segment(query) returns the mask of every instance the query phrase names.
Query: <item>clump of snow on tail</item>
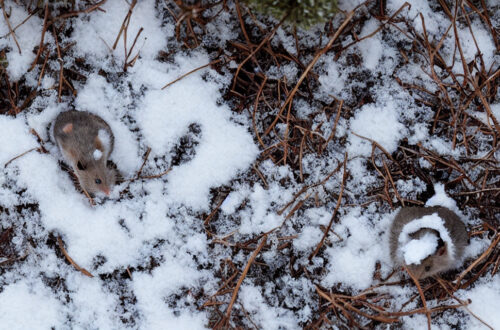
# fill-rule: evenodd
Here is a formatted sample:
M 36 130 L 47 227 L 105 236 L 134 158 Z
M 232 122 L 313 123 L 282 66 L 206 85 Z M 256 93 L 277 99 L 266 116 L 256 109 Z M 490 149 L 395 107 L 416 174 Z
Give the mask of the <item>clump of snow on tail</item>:
M 455 247 L 448 231 L 444 225 L 444 221 L 436 212 L 431 215 L 427 215 L 422 217 L 418 219 L 413 220 L 405 225 L 402 230 L 398 238 L 398 243 L 399 241 L 401 247 L 407 245 L 412 239 L 410 235 L 424 228 L 434 229 L 438 232 L 440 237 L 446 244 L 447 249 L 449 254 L 452 259 L 455 254 Z M 419 252 L 407 252 L 410 259 L 415 257 L 409 255 Z M 397 253 L 402 253 L 402 250 Z
M 421 263 L 422 260 L 435 253 L 438 245 L 438 238 L 435 234 L 427 233 L 419 239 L 413 239 L 401 247 L 404 257 L 405 263 L 409 265 L 409 264 L 413 264 L 417 265 Z

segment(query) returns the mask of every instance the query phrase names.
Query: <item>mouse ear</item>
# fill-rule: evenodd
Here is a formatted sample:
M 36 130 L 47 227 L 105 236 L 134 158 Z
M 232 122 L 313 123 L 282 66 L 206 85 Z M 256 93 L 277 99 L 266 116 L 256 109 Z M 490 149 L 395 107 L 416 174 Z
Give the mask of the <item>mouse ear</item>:
M 69 123 L 65 125 L 62 129 L 63 132 L 67 134 L 71 133 L 73 129 L 73 123 Z
M 105 148 L 104 144 L 102 142 L 99 138 L 99 136 L 96 136 L 94 140 L 94 143 L 95 149 L 101 151 L 99 152 L 103 152 Z
M 82 171 L 86 170 L 86 166 L 84 166 L 82 162 L 78 161 L 77 164 L 77 168 Z
M 446 252 L 446 246 L 443 246 L 439 248 L 437 252 L 438 255 L 441 256 L 445 254 Z

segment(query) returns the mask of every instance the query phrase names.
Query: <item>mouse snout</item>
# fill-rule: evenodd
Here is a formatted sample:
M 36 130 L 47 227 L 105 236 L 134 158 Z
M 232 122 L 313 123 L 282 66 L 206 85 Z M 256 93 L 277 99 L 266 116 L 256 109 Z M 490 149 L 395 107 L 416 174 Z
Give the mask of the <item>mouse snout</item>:
M 107 186 L 105 186 L 101 188 L 102 192 L 107 196 L 111 195 L 110 194 L 110 188 Z

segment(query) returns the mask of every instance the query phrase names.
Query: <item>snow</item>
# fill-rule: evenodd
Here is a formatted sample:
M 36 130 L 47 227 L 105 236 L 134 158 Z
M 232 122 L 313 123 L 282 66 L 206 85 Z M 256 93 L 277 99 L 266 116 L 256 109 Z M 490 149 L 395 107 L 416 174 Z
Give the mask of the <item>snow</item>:
M 498 304 L 496 304 L 500 299 L 500 290 L 497 289 L 500 285 L 500 277 L 498 276 L 487 277 L 483 280 L 481 280 L 472 288 L 468 290 L 459 290 L 456 294 L 458 298 L 465 300 L 471 299 L 471 303 L 467 307 L 478 317 L 484 322 L 486 322 L 491 328 L 496 329 L 500 328 L 500 320 L 498 317 Z M 468 320 L 467 329 L 483 329 L 487 327 L 484 324 L 472 316 L 470 316 Z
M 20 79 L 30 67 L 36 56 L 36 53 L 32 51 L 34 47 L 39 45 L 40 41 L 40 37 L 43 25 L 43 20 L 35 16 L 31 18 L 24 24 L 15 30 L 15 40 L 13 35 L 9 33 L 9 28 L 4 16 L 2 14 L 0 28 L 0 49 L 8 47 L 13 50 L 6 53 L 6 59 L 8 64 L 7 71 L 12 81 L 16 81 Z M 28 17 L 28 13 L 20 6 L 16 4 L 9 4 L 9 21 L 12 28 L 17 26 Z M 45 43 L 53 39 L 51 35 L 46 35 Z M 19 50 L 17 44 L 16 46 L 16 39 L 19 45 Z
M 378 35 L 373 36 L 375 37 L 365 39 L 357 45 L 359 47 L 363 57 L 363 61 L 364 65 L 367 69 L 372 70 L 376 69 L 379 62 L 382 57 L 383 53 L 383 47 Z M 377 20 L 373 18 L 367 22 L 360 33 L 359 38 L 362 38 L 369 35 L 374 32 L 379 28 L 380 24 Z
M 94 150 L 93 154 L 93 158 L 96 160 L 100 160 L 102 156 L 102 152 L 100 150 L 96 149 L 97 150 Z
M 12 227 L 11 246 L 3 247 L 21 257 L 0 270 L 0 328 L 153 329 L 176 328 L 203 329 L 211 326 L 218 316 L 215 307 L 224 312 L 232 292 L 216 296 L 212 307 L 203 307 L 221 290 L 233 287 L 264 233 L 268 243 L 259 253 L 242 283 L 232 313 L 231 326 L 270 329 L 300 329 L 319 317 L 317 288 L 353 295 L 378 284 L 394 270 L 388 251 L 388 230 L 400 200 L 383 201 L 384 188 L 393 196 L 394 188 L 372 166 L 383 168 L 378 150 L 372 160 L 373 141 L 394 157 L 400 156 L 401 145 L 413 150 L 420 146 L 447 159 L 476 159 L 490 152 L 491 141 L 476 130 L 476 123 L 491 125 L 484 109 L 473 102 L 463 113 L 470 116 L 472 137 L 485 140 L 478 151 L 467 152 L 462 144 L 453 145 L 451 136 L 432 133 L 436 110 L 393 80 L 397 76 L 404 83 L 417 84 L 436 94 L 440 93 L 424 65 L 412 58 L 405 64 L 400 52 L 409 52 L 408 38 L 390 24 L 377 34 L 339 53 L 337 45 L 321 57 L 307 78 L 311 94 L 299 90 L 293 103 L 292 120 L 311 122 L 311 136 L 327 138 L 334 129 L 336 106 L 325 107 L 335 98 L 345 102 L 332 140 L 323 152 L 311 151 L 307 141 L 301 161 L 304 176 L 260 147 L 255 136 L 252 118 L 253 103 L 240 112 L 235 101 L 229 97 L 236 60 L 225 66 L 207 66 L 162 89 L 167 84 L 215 59 L 214 49 L 223 49 L 232 41 L 241 41 L 241 31 L 232 2 L 201 29 L 193 23 L 203 45 L 190 50 L 175 39 L 175 21 L 166 9 L 167 1 L 137 1 L 126 32 L 116 39 L 129 8 L 128 1 L 106 1 L 100 9 L 68 19 L 58 41 L 69 50 L 62 57 L 65 73 L 75 71 L 83 77 L 70 79 L 77 94 L 58 97 L 59 68 L 52 31 L 45 33 L 45 42 L 51 54 L 45 75 L 38 86 L 41 64 L 28 72 L 37 52 L 43 25 L 43 12 L 33 16 L 15 30 L 21 55 L 3 16 L 0 20 L 0 50 L 5 51 L 9 81 L 38 92 L 32 103 L 15 116 L 0 114 L 0 234 Z M 75 185 L 72 176 L 64 167 L 50 128 L 58 113 L 72 109 L 87 111 L 100 116 L 111 126 L 115 145 L 110 158 L 123 178 L 107 199 L 96 197 L 94 207 Z M 458 182 L 456 174 L 443 174 L 442 183 L 434 184 L 435 195 L 428 199 L 429 178 L 436 179 L 436 168 L 423 157 L 405 169 L 393 168 L 396 190 L 405 201 L 423 201 L 427 206 L 442 205 L 456 212 L 470 228 L 482 223 L 477 209 L 458 209 L 460 189 L 443 183 Z M 292 89 L 313 55 L 306 53 L 329 40 L 321 25 L 309 31 L 297 30 L 297 39 L 308 51 L 298 54 L 293 34 L 285 27 L 279 28 L 271 43 L 299 60 L 254 70 Z M 406 224 L 399 238 L 406 263 L 418 263 L 437 249 L 437 237 L 428 234 L 415 241 L 409 234 L 423 227 L 436 229 L 453 254 L 453 245 L 441 218 L 434 214 Z M 484 274 L 472 286 L 456 293 L 461 300 L 471 299 L 470 309 L 494 328 L 500 328 L 495 307 L 500 300 L 500 278 Z M 438 43 L 450 21 L 430 2 L 414 0 L 400 13 L 422 34 L 422 12 L 431 43 Z M 487 70 L 499 61 L 489 28 L 477 17 L 472 17 L 472 32 L 478 43 Z M 442 328 L 480 328 L 484 325 L 461 309 L 465 316 L 446 312 L 433 316 L 432 325 Z M 361 8 L 359 15 L 362 23 L 337 41 L 343 45 L 374 32 L 382 23 Z M 344 173 L 342 167 L 323 184 L 317 185 L 341 164 L 347 151 L 347 177 L 342 200 L 318 255 L 309 258 L 323 238 L 334 213 Z M 480 55 L 468 27 L 459 21 L 457 27 L 466 62 Z M 397 308 L 417 294 L 414 285 L 381 288 L 393 298 L 390 306 Z M 442 56 L 456 73 L 463 69 L 460 56 L 454 52 L 453 32 L 443 41 Z M 463 255 L 469 263 L 491 244 L 490 238 L 475 234 Z M 15 27 L 30 15 L 24 6 L 6 0 L 11 25 Z M 418 328 L 427 323 L 425 314 L 403 317 L 401 327 Z M 59 250 L 58 237 L 73 260 L 95 277 L 87 277 L 70 265 Z M 386 15 L 391 15 L 406 2 L 402 0 L 389 0 Z M 493 114 L 500 120 L 499 97 L 489 97 Z M 277 114 L 271 106 L 266 116 L 257 120 L 258 129 Z M 340 1 L 341 10 L 351 10 L 364 1 Z M 111 136 L 102 129 L 98 136 L 109 148 Z M 287 125 L 277 124 L 276 133 L 282 140 Z M 41 146 L 31 129 L 40 135 L 47 153 L 37 149 Z M 473 180 L 479 180 L 474 169 L 464 168 Z M 137 43 L 127 58 L 131 45 L 142 27 Z M 256 28 L 248 31 L 252 40 L 259 34 Z M 93 157 L 100 160 L 104 153 L 95 149 Z M 418 308 L 417 298 L 404 308 Z M 123 66 L 139 53 L 133 66 Z M 27 91 L 21 88 L 20 106 Z M 226 280 L 236 273 L 232 282 L 223 287 Z M 75 6 L 87 6 L 81 0 Z
M 421 252 L 410 250 L 414 248 L 425 248 L 427 251 L 432 248 L 432 239 L 426 239 L 420 243 L 412 243 L 409 248 L 407 245 L 412 240 L 410 236 L 411 234 L 416 232 L 422 228 L 426 228 L 433 229 L 439 232 L 439 237 L 446 243 L 446 247 L 451 259 L 453 259 L 455 252 L 455 247 L 448 231 L 444 225 L 444 220 L 435 213 L 434 214 L 421 217 L 406 224 L 403 228 L 398 238 L 398 240 L 403 251 L 399 251 L 397 253 L 406 252 L 409 259 L 414 260 L 420 258 L 418 261 L 423 259 Z M 406 253 L 405 258 L 406 260 Z
M 376 260 L 385 259 L 388 257 L 384 255 L 387 249 L 379 247 L 381 246 L 385 247 L 386 242 L 383 241 L 383 236 L 379 235 L 379 228 L 375 228 L 371 223 L 371 219 L 361 213 L 361 208 L 353 208 L 349 213 L 342 217 L 342 222 L 332 229 L 342 238 L 342 242 L 336 242 L 332 247 L 327 249 L 329 264 L 327 267 L 328 272 L 321 284 L 327 287 L 331 287 L 338 283 L 360 289 L 369 287 L 372 281 Z M 387 223 L 385 219 L 379 223 Z
M 362 137 L 373 140 L 383 147 L 387 152 L 392 153 L 397 149 L 399 140 L 403 137 L 404 127 L 398 120 L 398 115 L 396 105 L 392 102 L 378 105 L 370 104 L 363 106 L 356 114 L 350 123 L 350 127 L 351 131 Z M 349 155 L 354 156 L 358 155 L 369 156 L 372 150 L 372 142 L 355 135 L 350 135 L 348 149 Z
M 453 211 L 463 219 L 464 218 L 455 201 L 446 194 L 444 185 L 441 183 L 435 183 L 434 188 L 435 194 L 431 198 L 427 200 L 426 205 L 427 207 L 435 206 L 442 206 L 447 208 Z
M 49 329 L 58 325 L 65 321 L 62 312 L 63 304 L 55 298 L 41 281 L 29 284 L 24 281 L 20 281 L 6 287 L 0 294 L 0 319 L 2 320 L 1 327 L 5 329 Z
M 427 233 L 419 239 L 413 239 L 401 247 L 404 256 L 405 264 L 413 264 L 417 265 L 421 263 L 422 260 L 435 253 L 438 245 L 438 238 L 435 234 Z

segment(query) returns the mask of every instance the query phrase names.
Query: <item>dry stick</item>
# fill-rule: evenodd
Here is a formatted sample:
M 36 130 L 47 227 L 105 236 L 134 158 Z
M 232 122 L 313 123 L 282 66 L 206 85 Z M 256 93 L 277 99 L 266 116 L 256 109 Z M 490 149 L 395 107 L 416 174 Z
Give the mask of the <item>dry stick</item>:
M 381 30 L 388 24 L 392 22 L 392 21 L 406 6 L 411 7 L 411 5 L 407 2 L 405 2 L 387 21 L 382 24 L 376 29 L 374 31 L 363 37 L 358 39 L 356 35 L 356 40 L 354 41 L 344 47 L 343 48 L 344 51 L 353 45 L 358 43 L 375 35 L 376 34 Z M 357 9 L 359 6 L 355 8 Z
M 498 37 L 497 36 L 496 31 L 492 24 L 488 15 L 486 4 L 484 0 L 481 0 L 481 4 L 485 13 L 484 18 L 488 24 L 489 27 L 491 31 L 491 33 L 497 49 L 497 51 L 500 51 L 500 41 Z M 478 13 L 481 17 L 483 15 L 479 14 L 479 10 Z M 469 4 L 471 5 L 472 4 L 468 1 Z
M 284 21 L 288 16 L 288 14 L 286 14 L 281 20 L 266 37 L 262 41 L 239 65 L 235 73 L 234 78 L 233 86 L 232 86 L 231 90 L 235 90 L 237 78 L 241 69 L 245 63 L 257 53 L 274 35 L 279 27 L 281 26 Z
M 491 119 L 495 127 L 496 132 L 500 132 L 500 126 L 495 116 L 494 116 L 488 103 L 476 82 L 475 79 L 470 79 L 468 78 L 471 74 L 467 65 L 459 39 L 458 33 L 456 25 L 456 18 L 453 21 L 453 26 L 455 35 L 456 43 L 458 47 L 462 63 L 464 70 L 464 81 L 470 81 L 475 89 L 474 95 L 478 95 L 488 115 Z M 458 6 L 456 6 L 455 11 L 455 18 L 458 11 Z M 487 125 L 491 127 L 488 120 Z
M 132 14 L 132 12 L 137 2 L 137 0 L 133 0 L 129 8 L 129 10 L 122 24 L 116 39 L 113 45 L 112 50 L 115 50 L 117 46 L 117 44 L 125 28 L 125 24 L 127 24 L 128 27 L 127 21 L 129 21 Z
M 328 295 L 324 292 L 316 285 L 316 290 L 319 295 L 330 302 L 331 304 L 340 309 L 345 307 L 345 308 L 350 310 L 369 319 L 370 319 L 386 323 L 391 323 L 398 322 L 398 319 L 396 318 L 385 317 L 380 315 L 371 315 L 364 312 L 341 299 L 336 298 L 332 297 Z M 376 306 L 371 305 L 372 309 L 376 310 L 381 313 L 386 312 L 378 308 L 373 308 Z M 343 306 L 336 302 L 337 299 L 341 302 Z M 349 296 L 343 297 L 347 299 L 353 298 Z
M 215 215 L 219 209 L 220 207 L 227 197 L 229 195 L 226 195 L 226 197 L 221 199 L 219 202 L 209 215 L 205 218 L 204 223 L 205 227 Z
M 338 171 L 339 171 L 343 163 L 339 162 L 338 166 L 321 181 L 314 184 L 308 186 L 304 186 L 299 192 L 295 194 L 291 201 L 286 204 L 283 208 L 277 211 L 278 216 L 279 215 L 283 214 L 284 211 L 296 201 L 298 197 L 299 197 L 306 191 L 311 188 L 314 188 L 321 185 L 325 184 L 330 178 L 334 174 Z
M 55 25 L 52 25 L 54 37 L 56 44 L 58 56 L 58 60 L 60 64 L 59 84 L 58 89 L 58 102 L 61 102 L 61 98 L 63 82 L 63 62 L 59 45 L 57 38 L 57 34 L 56 32 Z
M 45 72 L 45 68 L 49 58 L 50 52 L 51 51 L 47 49 L 46 53 L 45 54 L 45 59 L 41 69 L 40 75 L 38 81 L 37 86 L 40 86 Z
M 140 35 L 143 31 L 144 29 L 145 28 L 141 27 L 138 32 L 129 51 L 126 55 L 126 58 L 127 60 L 130 56 L 133 50 Z
M 257 248 L 252 254 L 247 264 L 240 277 L 234 290 L 233 289 L 233 293 L 232 297 L 225 314 L 226 320 L 227 318 L 228 322 L 231 314 L 232 307 L 237 297 L 238 292 L 241 285 L 253 262 L 265 244 L 267 240 L 267 234 L 265 234 L 261 242 Z
M 341 108 L 342 108 L 344 101 L 342 100 L 340 100 L 335 119 L 333 128 L 331 133 L 324 143 L 322 149 L 323 152 L 326 148 L 329 142 L 334 138 L 336 131 L 336 130 L 340 117 Z
M 142 26 L 139 30 L 128 53 L 127 54 L 126 45 L 126 32 L 128 28 L 128 24 L 127 23 L 127 28 L 125 32 L 124 33 L 124 37 L 125 55 L 126 55 L 124 63 L 124 71 L 127 71 L 127 67 L 129 66 L 133 66 L 133 65 L 137 59 L 140 53 L 140 49 L 131 61 L 127 61 L 130 56 L 132 52 L 141 33 L 142 33 L 144 29 Z
M 382 157 L 382 162 L 385 170 L 389 178 L 391 184 L 394 190 L 395 194 L 397 198 L 401 203 L 404 208 L 405 204 L 403 197 L 402 199 L 393 180 L 393 179 L 388 167 L 384 159 Z
M 288 142 L 289 124 L 291 112 L 291 110 L 293 102 L 290 102 L 288 108 L 286 119 L 286 126 L 283 139 L 283 145 L 284 149 L 283 162 L 284 165 L 287 165 L 288 149 Z
M 16 104 L 16 102 L 13 97 L 12 94 L 9 78 L 8 80 L 8 75 L 4 70 L 4 77 L 5 83 L 7 87 L 7 91 L 10 104 L 12 108 L 12 109 L 9 110 L 9 114 L 10 113 L 13 111 L 16 116 L 19 112 L 20 111 Z
M 38 13 L 39 9 L 37 8 L 22 21 L 22 22 L 15 26 L 11 33 L 10 31 L 4 35 L 0 37 L 0 39 L 8 37 L 11 34 L 17 30 L 17 28 L 18 28 L 24 24 L 32 17 Z
M 427 317 L 427 321 L 428 329 L 430 330 L 431 328 L 431 316 L 430 311 L 427 307 L 425 296 L 419 283 L 419 281 L 409 269 L 405 266 L 404 267 L 404 268 L 414 282 L 416 286 L 422 301 L 423 307 L 425 311 L 425 313 Z
M 382 151 L 390 160 L 394 161 L 394 160 L 389 152 L 379 144 L 379 143 L 372 139 L 365 137 L 354 132 L 351 133 L 358 137 L 362 139 L 364 139 L 371 142 L 371 143 Z
M 254 104 L 254 109 L 252 117 L 252 124 L 257 138 L 262 147 L 265 149 L 266 147 L 262 139 L 261 138 L 256 125 L 256 114 L 258 107 L 260 96 L 267 81 L 268 77 L 264 75 L 264 79 L 258 91 Z
M 302 206 L 308 199 L 311 195 L 313 193 L 309 193 L 303 198 L 305 199 L 300 200 L 292 209 L 285 218 L 285 220 L 287 220 L 291 218 L 296 211 L 302 207 Z
M 136 176 L 135 180 L 139 179 L 139 178 L 146 163 L 149 157 L 151 150 L 151 149 L 152 148 L 148 147 L 146 152 L 143 158 L 143 162 L 141 166 L 136 175 Z
M 165 171 L 158 174 L 145 176 L 141 176 L 140 179 L 150 179 L 159 178 L 169 173 L 172 169 L 173 168 L 170 168 L 166 170 Z
M 220 62 L 224 60 L 223 58 L 220 58 L 200 67 L 196 68 L 177 78 L 171 82 L 166 84 L 166 85 L 161 88 L 162 90 L 166 88 L 180 80 L 191 74 L 204 68 Z
M 303 137 L 302 137 L 299 149 L 299 168 L 300 182 L 303 183 L 304 183 L 303 170 L 303 157 L 304 147 L 307 135 L 306 136 L 306 132 L 303 132 L 301 131 L 303 135 Z
M 20 158 L 25 155 L 35 150 L 39 149 L 38 147 L 34 147 L 34 148 L 28 150 L 17 156 L 16 156 L 8 161 L 8 162 L 5 163 L 4 168 L 6 168 L 10 163 L 19 158 Z
M 456 280 L 457 282 L 455 286 L 455 290 L 456 290 L 460 287 L 460 283 L 467 273 L 468 273 L 476 266 L 485 258 L 491 253 L 493 249 L 497 247 L 497 246 L 500 242 L 500 234 L 497 234 L 496 238 L 494 239 L 486 251 L 462 272 Z
M 309 64 L 299 79 L 296 85 L 288 95 L 284 103 L 281 107 L 275 119 L 263 134 L 264 136 L 268 134 L 277 122 L 279 119 L 279 117 L 286 107 L 292 100 L 301 84 L 321 56 L 325 54 L 331 47 L 345 27 L 350 21 L 354 15 L 354 11 L 351 11 L 333 36 L 325 47 L 318 52 L 313 59 Z M 262 42 L 259 46 L 263 45 Z M 251 55 L 253 55 L 254 51 Z M 234 84 L 233 87 L 234 90 Z
M 488 115 L 492 120 L 495 126 L 496 132 L 500 132 L 500 127 L 498 122 L 496 118 L 493 114 L 489 105 L 482 92 L 478 85 L 476 80 L 472 78 L 473 79 L 469 79 L 473 86 L 475 91 L 474 95 L 478 95 L 485 108 Z M 467 14 L 465 16 L 469 24 L 469 29 L 476 47 L 477 49 L 483 65 L 484 65 L 484 61 L 471 27 L 471 24 Z M 467 65 L 466 65 L 464 56 L 461 50 L 461 46 L 457 36 L 457 42 L 460 52 L 461 58 L 464 63 L 464 72 L 466 77 L 471 74 Z M 462 3 L 462 10 L 465 12 L 464 8 Z M 455 32 L 456 34 L 456 25 L 454 25 Z M 487 122 L 487 123 L 489 127 L 489 122 Z
M 238 0 L 235 0 L 236 8 L 237 13 L 241 28 L 243 35 L 248 45 L 252 45 L 252 44 L 245 28 L 241 12 L 241 8 Z
M 81 188 L 82 190 L 85 195 L 88 199 L 91 206 L 95 206 L 96 205 L 95 202 L 88 192 L 82 187 Z
M 0 0 L 0 4 L 2 7 L 3 15 L 5 20 L 7 24 L 9 29 L 9 33 L 13 35 L 12 36 L 15 42 L 19 52 L 19 54 L 22 54 L 21 49 L 18 42 L 15 34 L 12 28 L 9 20 L 5 10 L 5 5 L 4 0 Z
M 468 28 L 471 35 L 479 57 L 481 61 L 481 66 L 483 70 L 484 68 L 485 63 L 484 60 L 483 55 L 479 47 L 475 36 L 472 28 L 472 24 L 469 18 L 469 14 L 467 12 L 464 7 L 464 5 L 462 2 L 461 6 L 460 6 L 464 14 L 464 16 L 468 24 Z
M 91 6 L 88 8 L 83 10 L 70 12 L 59 16 L 53 19 L 53 21 L 55 21 L 68 18 L 70 17 L 77 16 L 83 13 L 87 14 L 95 10 L 105 11 L 99 7 L 104 4 L 107 0 L 103 0 Z
M 48 2 L 47 1 L 45 8 L 44 20 L 41 38 L 38 50 L 34 60 L 29 70 L 30 71 L 35 67 L 39 57 L 41 54 L 44 48 L 43 46 L 45 34 L 47 29 L 47 23 L 49 12 L 48 6 Z
M 92 274 L 85 269 L 81 267 L 73 261 L 73 260 L 69 255 L 65 249 L 64 246 L 62 239 L 59 236 L 58 239 L 58 244 L 61 251 L 64 255 L 70 264 L 74 266 L 75 269 L 79 271 L 85 275 L 89 277 L 94 277 Z
M 262 181 L 264 185 L 266 190 L 268 189 L 268 185 L 267 181 L 261 172 L 256 165 L 258 165 L 254 163 L 252 166 L 252 167 Z
M 462 304 L 465 309 L 475 318 L 486 326 L 492 330 L 494 330 L 494 328 L 489 325 L 470 310 L 467 306 L 471 302 L 465 302 L 460 299 L 453 294 L 447 287 L 445 282 L 440 278 L 436 276 L 435 278 L 438 282 L 448 294 L 451 297 L 458 302 Z
M 312 258 L 314 258 L 321 248 L 325 240 L 328 235 L 341 203 L 342 198 L 345 185 L 345 182 L 347 178 L 347 171 L 346 167 L 348 156 L 347 151 L 345 154 L 343 165 L 343 171 L 344 171 L 340 190 L 339 195 L 336 206 L 333 213 L 329 223 L 324 233 L 322 238 L 318 244 L 315 250 L 309 255 L 309 259 L 311 262 Z

